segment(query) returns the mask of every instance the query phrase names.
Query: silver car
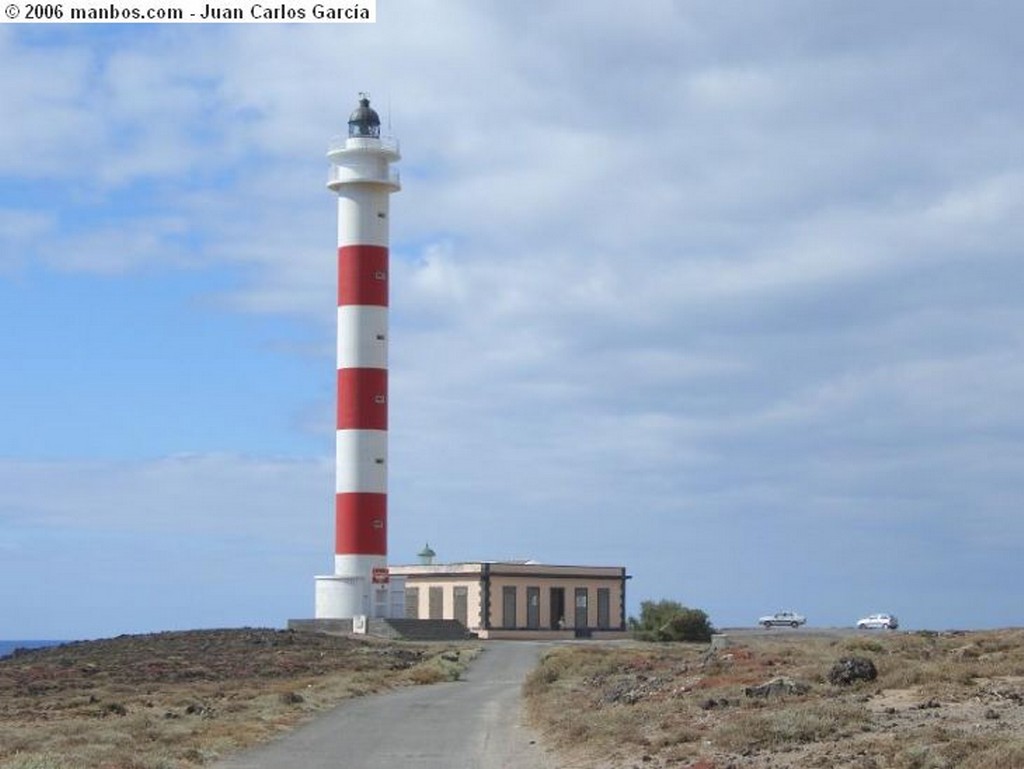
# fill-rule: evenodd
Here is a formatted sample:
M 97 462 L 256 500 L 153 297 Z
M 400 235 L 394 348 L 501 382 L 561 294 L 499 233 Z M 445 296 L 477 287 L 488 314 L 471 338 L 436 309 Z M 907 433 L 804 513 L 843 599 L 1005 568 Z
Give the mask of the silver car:
M 766 628 L 787 626 L 795 628 L 806 623 L 806 619 L 804 616 L 792 611 L 781 611 L 771 615 L 763 616 L 758 619 L 758 623 Z
M 899 627 L 899 622 L 895 615 L 887 613 L 876 613 L 865 617 L 857 621 L 857 629 L 889 629 L 894 630 Z

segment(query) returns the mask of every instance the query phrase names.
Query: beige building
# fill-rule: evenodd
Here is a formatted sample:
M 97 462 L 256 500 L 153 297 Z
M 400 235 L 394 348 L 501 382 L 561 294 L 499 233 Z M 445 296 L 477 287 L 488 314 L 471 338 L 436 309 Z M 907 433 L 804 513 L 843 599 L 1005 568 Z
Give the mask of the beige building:
M 389 566 L 391 576 L 405 578 L 405 617 L 419 619 L 457 619 L 482 638 L 526 639 L 530 638 L 621 637 L 626 631 L 626 582 L 629 578 L 624 568 L 541 564 L 527 561 L 509 562 L 476 562 L 445 564 L 422 563 L 418 565 Z

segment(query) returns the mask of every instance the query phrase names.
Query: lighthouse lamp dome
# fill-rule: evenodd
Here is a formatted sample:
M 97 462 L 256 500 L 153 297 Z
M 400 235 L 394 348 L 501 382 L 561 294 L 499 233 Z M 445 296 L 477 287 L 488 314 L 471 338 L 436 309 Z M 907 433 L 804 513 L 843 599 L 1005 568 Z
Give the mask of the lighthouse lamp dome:
M 362 138 L 380 138 L 380 119 L 376 111 L 369 106 L 370 102 L 365 94 L 361 94 L 358 107 L 351 113 L 348 123 L 349 129 L 348 133 L 349 137 Z

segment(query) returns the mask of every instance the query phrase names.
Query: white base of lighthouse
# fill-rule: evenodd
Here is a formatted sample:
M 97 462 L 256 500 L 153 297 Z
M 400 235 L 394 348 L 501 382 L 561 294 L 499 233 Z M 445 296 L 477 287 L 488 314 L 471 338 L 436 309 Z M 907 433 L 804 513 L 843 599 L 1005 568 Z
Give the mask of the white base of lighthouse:
M 363 573 L 353 572 L 315 577 L 315 619 L 353 619 L 359 617 L 391 619 L 399 619 L 405 617 L 405 577 L 390 577 L 385 567 L 377 567 L 376 573 L 367 568 Z
M 370 599 L 365 580 L 359 577 L 346 577 L 334 575 L 315 576 L 315 618 L 320 619 L 349 619 L 359 616 L 368 616 L 370 612 Z

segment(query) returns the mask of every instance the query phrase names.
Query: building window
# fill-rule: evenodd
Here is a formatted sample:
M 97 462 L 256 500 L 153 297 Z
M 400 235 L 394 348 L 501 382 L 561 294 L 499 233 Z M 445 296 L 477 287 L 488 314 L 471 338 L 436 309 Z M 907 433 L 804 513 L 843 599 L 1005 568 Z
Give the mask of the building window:
M 454 619 L 457 620 L 468 627 L 468 588 L 464 586 L 455 586 L 453 589 Z
M 540 587 L 526 587 L 527 603 L 527 627 L 530 629 L 540 629 Z
M 515 586 L 503 586 L 503 615 L 502 626 L 505 628 L 516 628 L 516 595 L 517 591 Z
M 552 629 L 563 629 L 565 625 L 565 588 L 561 587 L 552 587 L 550 590 L 550 604 L 549 608 L 550 614 L 550 625 Z
M 411 619 L 419 619 L 419 589 L 414 587 L 407 587 L 404 592 L 405 598 L 405 617 Z
M 584 587 L 575 588 L 575 617 L 574 628 L 587 628 L 589 623 L 588 616 L 588 589 Z
M 429 588 L 429 619 L 443 619 L 443 588 L 439 586 Z
M 599 629 L 610 629 L 611 625 L 610 620 L 610 588 L 597 588 L 597 623 Z

